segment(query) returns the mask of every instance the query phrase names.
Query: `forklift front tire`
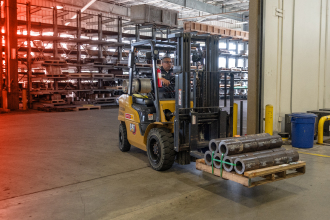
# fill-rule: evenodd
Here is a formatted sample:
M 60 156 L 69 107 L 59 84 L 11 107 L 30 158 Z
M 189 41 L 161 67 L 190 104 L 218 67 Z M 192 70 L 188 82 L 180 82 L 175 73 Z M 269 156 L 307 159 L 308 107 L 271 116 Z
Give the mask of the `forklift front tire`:
M 162 128 L 152 128 L 148 135 L 147 144 L 147 153 L 149 161 L 150 164 L 153 169 L 157 171 L 163 171 L 167 170 L 171 168 L 175 160 L 175 156 L 174 145 L 173 135 L 168 129 Z
M 122 152 L 126 152 L 130 150 L 131 146 L 129 143 L 129 142 L 127 138 L 127 132 L 125 123 L 120 123 L 119 128 L 119 148 Z

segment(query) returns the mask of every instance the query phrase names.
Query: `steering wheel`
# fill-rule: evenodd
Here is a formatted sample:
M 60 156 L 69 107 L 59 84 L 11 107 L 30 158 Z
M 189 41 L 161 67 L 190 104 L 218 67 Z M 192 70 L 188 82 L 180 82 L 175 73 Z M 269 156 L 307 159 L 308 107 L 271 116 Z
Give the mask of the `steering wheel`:
M 164 97 L 167 98 L 175 98 L 175 77 L 173 76 L 171 76 L 169 82 L 170 80 L 170 84 L 167 86 L 162 87 L 166 90 L 165 91 Z

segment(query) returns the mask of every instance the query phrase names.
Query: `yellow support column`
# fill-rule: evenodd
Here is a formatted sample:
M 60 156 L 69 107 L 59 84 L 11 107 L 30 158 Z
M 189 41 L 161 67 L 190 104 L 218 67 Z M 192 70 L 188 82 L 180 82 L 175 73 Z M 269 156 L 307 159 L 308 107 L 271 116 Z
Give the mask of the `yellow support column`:
M 22 96 L 23 110 L 27 110 L 27 91 L 28 90 L 24 89 L 22 91 Z
M 271 105 L 266 105 L 265 114 L 265 133 L 267 133 L 271 135 L 273 135 L 273 106 Z
M 329 116 L 325 116 L 320 119 L 318 125 L 318 144 L 323 144 L 323 139 L 324 125 L 325 121 L 329 121 L 330 119 L 330 114 Z
M 237 124 L 238 110 L 238 106 L 235 102 L 233 108 L 233 136 L 234 138 L 237 134 Z

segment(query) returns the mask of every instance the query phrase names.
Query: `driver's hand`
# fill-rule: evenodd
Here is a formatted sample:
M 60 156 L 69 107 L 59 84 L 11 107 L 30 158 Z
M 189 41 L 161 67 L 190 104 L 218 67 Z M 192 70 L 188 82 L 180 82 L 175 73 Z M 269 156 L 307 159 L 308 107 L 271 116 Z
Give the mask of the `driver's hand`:
M 161 78 L 162 82 L 165 86 L 169 86 L 170 85 L 170 81 L 164 78 Z

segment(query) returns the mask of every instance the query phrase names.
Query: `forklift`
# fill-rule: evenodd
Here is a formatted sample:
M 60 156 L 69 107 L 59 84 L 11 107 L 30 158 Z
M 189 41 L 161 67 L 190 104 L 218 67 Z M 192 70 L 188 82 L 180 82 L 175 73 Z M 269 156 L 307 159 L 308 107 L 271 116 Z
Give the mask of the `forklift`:
M 123 82 L 123 88 L 124 94 L 119 99 L 119 111 L 118 118 L 120 122 L 119 129 L 119 149 L 124 152 L 129 151 L 132 145 L 147 152 L 149 163 L 154 170 L 165 171 L 172 167 L 175 161 L 182 165 L 189 164 L 196 159 L 203 158 L 205 150 L 209 145 L 209 140 L 231 136 L 232 129 L 231 116 L 219 107 L 219 85 L 220 75 L 218 68 L 219 40 L 217 36 L 199 36 L 192 33 L 169 34 L 169 42 L 162 42 L 154 40 L 146 40 L 132 43 L 128 62 L 129 70 L 129 79 Z M 173 70 L 174 74 L 169 89 L 160 86 L 156 63 L 159 58 L 160 51 L 174 51 L 175 59 Z M 136 64 L 138 60 L 137 55 L 140 50 L 146 51 L 146 58 L 151 61 L 152 67 L 150 77 L 141 74 L 139 68 Z M 195 70 L 191 70 L 191 62 L 200 62 L 202 68 Z M 202 43 L 204 52 L 196 50 L 192 53 L 192 48 L 199 48 Z M 168 97 L 168 93 L 174 95 Z

